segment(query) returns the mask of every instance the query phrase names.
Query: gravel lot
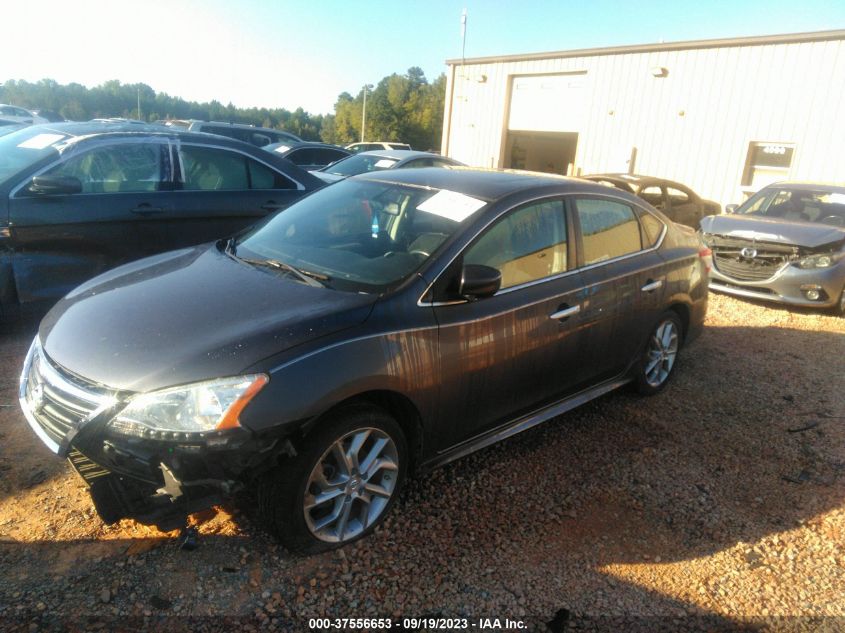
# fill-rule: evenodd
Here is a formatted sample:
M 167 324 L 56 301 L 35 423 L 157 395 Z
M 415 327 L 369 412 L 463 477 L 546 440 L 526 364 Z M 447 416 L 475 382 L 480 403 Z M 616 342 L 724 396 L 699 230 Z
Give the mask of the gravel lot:
M 309 631 L 308 617 L 468 616 L 470 630 L 480 630 L 478 618 L 519 619 L 528 630 L 845 630 L 845 319 L 713 296 L 705 335 L 683 352 L 673 383 L 661 395 L 645 400 L 623 390 L 410 483 L 385 526 L 368 539 L 341 550 L 311 557 L 293 557 L 257 529 L 244 502 L 196 517 L 201 535 L 199 550 L 179 551 L 173 537 L 127 520 L 107 528 L 95 516 L 82 483 L 65 463 L 53 457 L 29 430 L 16 404 L 16 377 L 35 326 L 31 319 L 0 336 L 0 630 L 258 630 Z

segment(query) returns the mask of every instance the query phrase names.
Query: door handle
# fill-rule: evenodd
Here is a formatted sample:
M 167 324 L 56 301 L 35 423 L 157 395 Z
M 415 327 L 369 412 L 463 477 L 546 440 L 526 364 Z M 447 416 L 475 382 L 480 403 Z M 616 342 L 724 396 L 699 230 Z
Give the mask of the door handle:
M 650 281 L 645 285 L 641 289 L 642 292 L 651 292 L 660 288 L 663 286 L 663 280 L 657 280 L 655 281 Z
M 550 315 L 549 319 L 559 320 L 563 320 L 580 312 L 581 308 L 580 304 L 570 307 L 566 307 L 560 306 L 563 308 Z
M 136 214 L 144 216 L 164 213 L 164 209 L 160 207 L 154 207 L 147 203 L 141 203 L 137 207 L 130 209 L 130 212 Z
M 260 206 L 261 209 L 267 211 L 275 211 L 283 208 L 285 205 L 278 204 L 274 201 L 271 200 Z

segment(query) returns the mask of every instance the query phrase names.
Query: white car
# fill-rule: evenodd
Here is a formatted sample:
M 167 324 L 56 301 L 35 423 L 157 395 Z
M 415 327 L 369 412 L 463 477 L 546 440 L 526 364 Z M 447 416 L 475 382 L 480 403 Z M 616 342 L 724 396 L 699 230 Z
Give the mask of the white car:
M 41 117 L 26 109 L 11 105 L 4 104 L 0 104 L 0 120 L 10 122 L 28 124 L 38 124 L 49 123 L 48 119 Z
M 349 144 L 345 148 L 353 153 L 357 153 L 367 151 L 390 150 L 411 150 L 411 146 L 407 144 L 394 142 L 383 142 L 371 141 L 369 142 L 361 142 Z

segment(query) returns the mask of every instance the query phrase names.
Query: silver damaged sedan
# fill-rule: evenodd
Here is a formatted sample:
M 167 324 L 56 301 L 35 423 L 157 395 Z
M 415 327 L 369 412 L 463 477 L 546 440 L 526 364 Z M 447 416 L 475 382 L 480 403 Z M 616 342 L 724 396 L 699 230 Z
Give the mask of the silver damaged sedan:
M 831 309 L 841 315 L 845 314 L 845 186 L 804 183 L 776 183 L 762 189 L 728 215 L 708 216 L 701 221 L 702 238 L 713 251 L 713 268 L 710 279 L 710 288 L 717 291 L 750 298 L 787 304 Z

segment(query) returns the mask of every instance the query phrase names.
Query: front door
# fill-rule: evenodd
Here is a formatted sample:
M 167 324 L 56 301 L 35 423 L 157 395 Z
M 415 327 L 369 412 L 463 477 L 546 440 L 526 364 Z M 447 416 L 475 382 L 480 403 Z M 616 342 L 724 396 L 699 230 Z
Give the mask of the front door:
M 459 405 L 440 414 L 449 423 L 441 435 L 441 448 L 451 446 L 543 404 L 558 399 L 571 390 L 578 380 L 579 329 L 582 321 L 580 275 L 574 269 L 566 215 L 561 199 L 521 206 L 508 212 L 472 243 L 463 255 L 463 264 L 482 264 L 497 268 L 502 274 L 502 287 L 495 296 L 476 301 L 440 305 L 434 308 L 439 327 L 441 358 L 441 401 Z
M 89 278 L 116 266 L 166 249 L 166 229 L 161 217 L 166 214 L 170 169 L 167 143 L 149 140 L 105 143 L 67 155 L 56 165 L 45 171 L 43 175 L 78 179 L 81 185 L 81 193 L 55 195 L 31 193 L 26 183 L 14 193 L 8 203 L 16 288 L 20 302 L 58 298 Z

